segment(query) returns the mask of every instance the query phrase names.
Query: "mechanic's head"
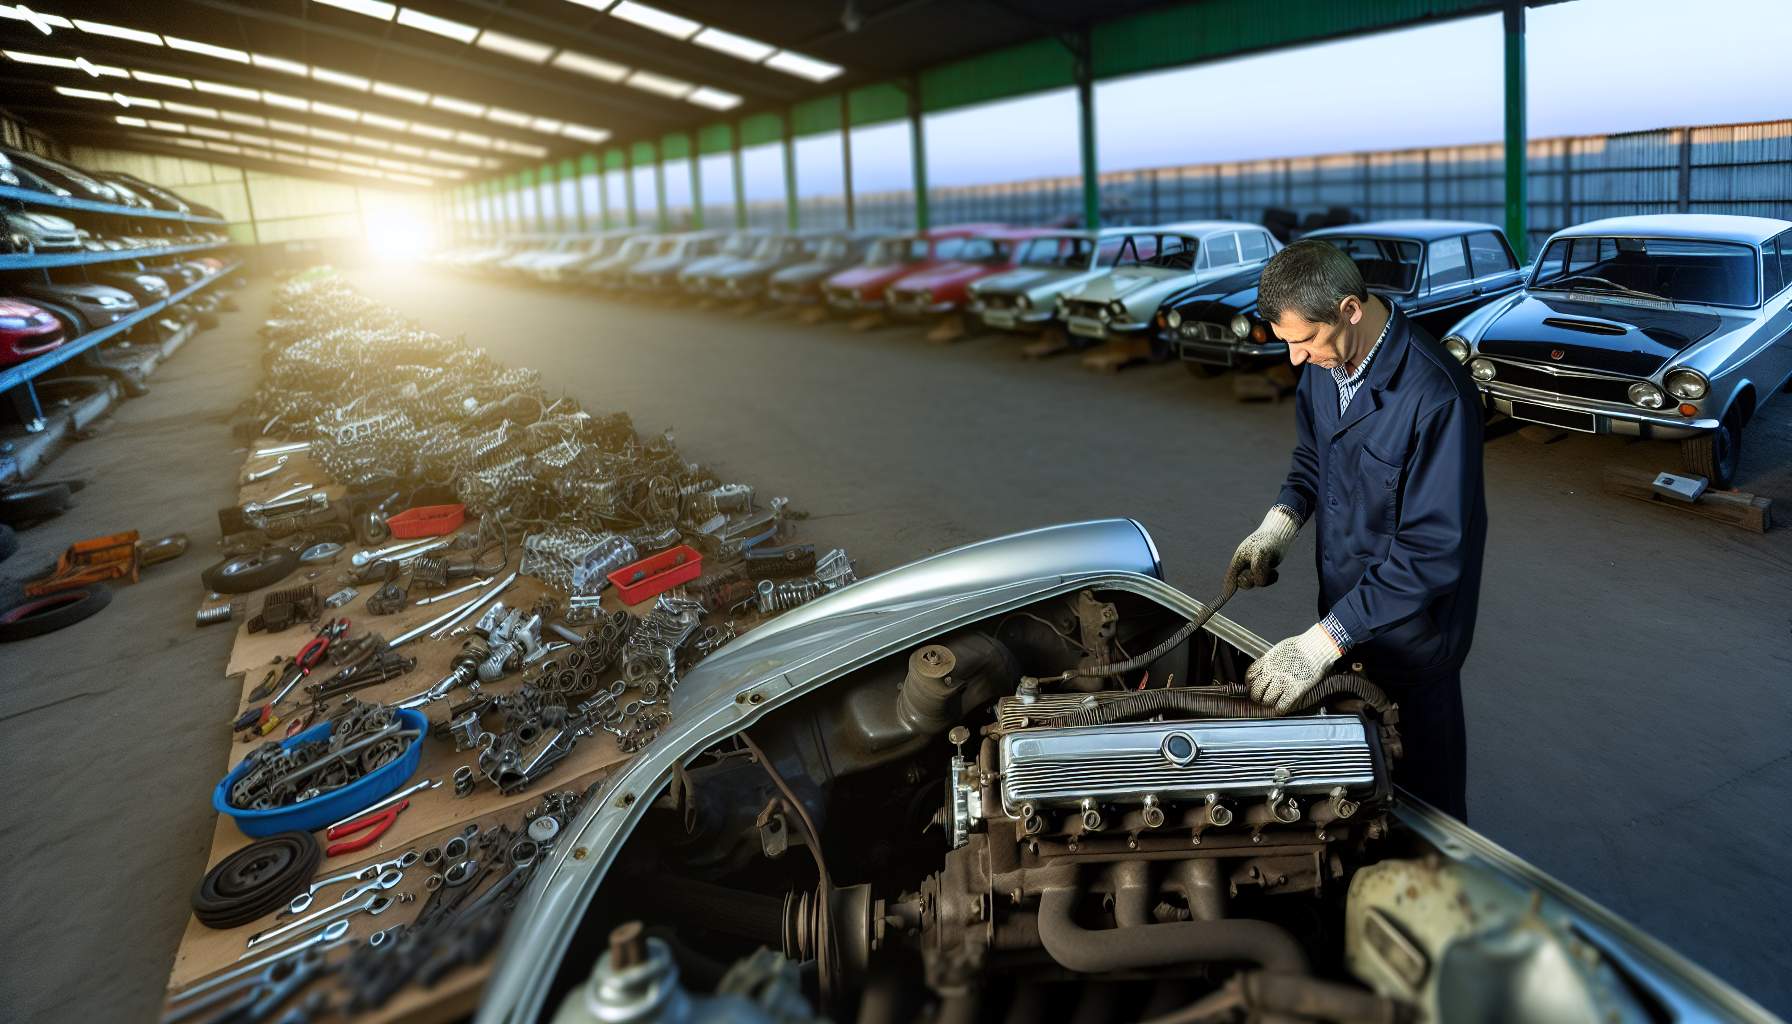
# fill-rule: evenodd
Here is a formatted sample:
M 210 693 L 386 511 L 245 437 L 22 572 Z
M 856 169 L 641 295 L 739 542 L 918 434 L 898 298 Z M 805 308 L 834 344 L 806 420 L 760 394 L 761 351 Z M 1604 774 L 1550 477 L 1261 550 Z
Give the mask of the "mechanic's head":
M 1261 274 L 1258 299 L 1259 315 L 1288 346 L 1290 362 L 1297 366 L 1309 361 L 1327 369 L 1344 365 L 1352 346 L 1353 329 L 1365 319 L 1368 292 L 1356 263 L 1338 248 L 1323 240 L 1309 239 L 1292 243 L 1272 257 Z

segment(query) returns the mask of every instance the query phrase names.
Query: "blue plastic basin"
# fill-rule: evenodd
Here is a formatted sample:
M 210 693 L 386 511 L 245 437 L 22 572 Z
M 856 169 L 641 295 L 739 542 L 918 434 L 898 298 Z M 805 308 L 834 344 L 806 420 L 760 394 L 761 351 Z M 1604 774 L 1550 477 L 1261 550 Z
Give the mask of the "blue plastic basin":
M 417 771 L 428 730 L 427 718 L 421 711 L 400 708 L 397 713 L 405 728 L 418 730 L 419 734 L 401 757 L 349 785 L 289 806 L 264 810 L 239 809 L 229 805 L 227 798 L 230 789 L 247 768 L 247 759 L 226 775 L 214 789 L 212 803 L 217 811 L 233 818 L 240 831 L 249 837 L 262 837 L 290 831 L 314 831 L 353 814 L 398 790 Z M 326 721 L 281 742 L 284 748 L 302 742 L 327 739 L 334 725 Z

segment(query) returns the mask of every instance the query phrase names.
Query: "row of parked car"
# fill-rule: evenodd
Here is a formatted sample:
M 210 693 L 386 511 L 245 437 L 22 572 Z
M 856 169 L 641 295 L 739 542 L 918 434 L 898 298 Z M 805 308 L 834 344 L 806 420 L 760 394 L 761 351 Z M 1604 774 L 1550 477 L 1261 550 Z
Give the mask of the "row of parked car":
M 53 281 L 38 276 L 0 282 L 0 368 L 53 351 L 66 342 L 126 318 L 192 284 L 222 271 L 227 264 L 216 257 L 205 256 L 173 262 L 126 266 L 100 265 L 86 269 L 86 280 Z M 147 329 L 154 334 L 155 324 Z
M 1473 221 L 1409 220 L 1343 224 L 1307 231 L 1352 256 L 1370 289 L 1420 324 L 1466 367 L 1491 413 L 1581 432 L 1681 441 L 1686 467 L 1722 488 L 1733 485 L 1745 426 L 1773 396 L 1792 388 L 1792 222 L 1761 217 L 1667 214 L 1599 220 L 1557 232 L 1524 267 L 1499 226 Z M 631 231 L 500 240 L 451 249 L 435 257 L 440 266 L 625 296 L 676 296 L 727 303 L 801 307 L 843 316 L 918 321 L 952 318 L 992 331 L 1047 334 L 1069 348 L 1115 343 L 1146 358 L 1179 359 L 1198 375 L 1284 362 L 1288 349 L 1257 314 L 1256 291 L 1262 268 L 1284 243 L 1265 226 L 1239 221 L 1200 221 L 1088 231 L 963 224 L 912 233 L 702 231 L 656 234 Z

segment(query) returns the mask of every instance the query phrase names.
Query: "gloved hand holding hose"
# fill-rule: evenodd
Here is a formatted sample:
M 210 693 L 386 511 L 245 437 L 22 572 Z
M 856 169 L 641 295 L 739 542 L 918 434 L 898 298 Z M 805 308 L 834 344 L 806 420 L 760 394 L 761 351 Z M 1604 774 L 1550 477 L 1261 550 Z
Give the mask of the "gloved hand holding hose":
M 1301 525 L 1300 519 L 1279 504 L 1270 510 L 1259 527 L 1238 546 L 1227 569 L 1226 582 L 1228 586 L 1243 589 L 1271 586 L 1279 576 L 1276 568 L 1285 555 Z

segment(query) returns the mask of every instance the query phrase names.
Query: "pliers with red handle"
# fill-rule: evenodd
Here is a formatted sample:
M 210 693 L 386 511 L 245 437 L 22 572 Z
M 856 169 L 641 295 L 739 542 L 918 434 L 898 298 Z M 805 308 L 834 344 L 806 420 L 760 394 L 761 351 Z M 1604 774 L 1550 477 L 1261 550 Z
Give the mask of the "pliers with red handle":
M 350 622 L 347 618 L 333 620 L 320 629 L 314 638 L 304 645 L 287 668 L 287 679 L 280 687 L 270 703 L 270 707 L 280 704 L 297 684 L 308 675 L 313 668 L 322 661 L 332 643 L 348 631 Z
M 326 839 L 334 840 L 360 832 L 364 833 L 355 838 L 328 846 L 325 852 L 325 857 L 333 857 L 365 848 L 379 839 L 395 822 L 399 814 L 408 807 L 410 799 L 406 799 L 375 814 L 327 829 Z

